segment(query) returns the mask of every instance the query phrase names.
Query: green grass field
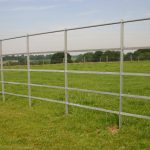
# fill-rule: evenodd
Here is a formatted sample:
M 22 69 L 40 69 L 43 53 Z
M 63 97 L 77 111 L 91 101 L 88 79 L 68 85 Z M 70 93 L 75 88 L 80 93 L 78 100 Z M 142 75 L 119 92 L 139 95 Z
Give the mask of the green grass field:
M 0 103 L 0 149 L 54 149 L 69 149 L 89 149 L 89 150 L 93 149 L 116 150 L 116 149 L 123 150 L 125 149 L 130 150 L 148 150 L 150 146 L 150 121 L 136 118 L 123 116 L 123 127 L 118 131 L 118 116 L 112 114 L 78 108 L 70 106 L 68 115 L 65 115 L 65 105 L 46 102 L 43 101 L 33 100 L 33 104 L 32 108 L 29 108 L 27 99 L 23 98 L 6 95 L 6 102 L 2 103 L 2 96 Z M 119 93 L 119 76 L 107 75 L 74 74 L 68 73 L 69 87 L 85 89 L 96 90 Z M 90 106 L 94 106 L 119 111 L 119 97 L 73 91 L 69 91 L 69 102 Z M 124 78 L 124 93 L 138 95 L 150 96 L 150 77 L 126 76 Z M 90 63 L 68 64 L 68 70 L 102 71 L 113 72 L 119 72 L 119 62 L 111 62 L 107 63 L 103 63 Z M 147 100 L 128 98 L 123 98 L 123 111 L 125 112 L 143 115 L 150 116 L 150 102 Z M 35 84 L 40 84 L 64 86 L 64 73 L 47 73 L 31 72 L 31 82 Z M 64 95 L 65 91 L 63 90 L 53 89 L 38 87 L 32 87 L 32 96 L 36 96 L 64 101 L 65 99 Z M 124 72 L 150 73 L 150 61 L 143 61 L 139 62 L 124 62 Z M 5 71 L 4 74 L 5 81 L 27 83 L 27 73 L 23 72 L 15 72 Z M 5 84 L 5 91 L 20 94 L 27 94 L 28 92 L 27 86 L 23 85 L 13 85 Z M 31 66 L 32 69 L 45 69 L 64 70 L 64 65 L 62 64 L 51 65 Z M 26 68 L 26 66 L 10 66 L 4 68 Z

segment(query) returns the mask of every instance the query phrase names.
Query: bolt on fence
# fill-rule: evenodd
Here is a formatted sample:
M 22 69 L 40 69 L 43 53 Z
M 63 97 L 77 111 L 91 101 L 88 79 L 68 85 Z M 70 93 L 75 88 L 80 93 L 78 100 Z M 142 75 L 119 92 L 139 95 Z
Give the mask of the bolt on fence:
M 143 49 L 150 48 L 150 46 L 146 47 L 124 47 L 124 24 L 129 23 L 143 21 L 150 21 L 150 18 L 145 18 L 143 19 L 131 20 L 115 22 L 103 24 L 74 28 L 67 29 L 48 32 L 33 34 L 23 36 L 4 39 L 0 40 L 0 57 L 1 69 L 0 67 L 1 75 L 1 81 L 2 91 L 1 91 L 3 102 L 5 102 L 5 95 L 19 96 L 20 97 L 28 98 L 29 102 L 29 107 L 33 106 L 32 105 L 32 99 L 42 100 L 45 101 L 64 104 L 66 109 L 66 114 L 69 114 L 69 109 L 68 111 L 69 106 L 81 107 L 82 108 L 100 111 L 115 114 L 119 116 L 119 128 L 121 128 L 122 124 L 122 116 L 129 116 L 133 117 L 146 119 L 150 120 L 150 116 L 146 116 L 135 114 L 127 113 L 122 111 L 123 103 L 123 97 L 133 98 L 137 98 L 145 100 L 150 100 L 150 96 L 144 96 L 136 95 L 124 94 L 123 91 L 124 84 L 123 83 L 123 77 L 126 76 L 139 76 L 150 77 L 150 74 L 142 73 L 125 73 L 123 68 L 124 56 L 124 50 L 130 50 Z M 31 69 L 30 66 L 30 55 L 35 54 L 42 54 L 58 52 L 63 52 L 61 51 L 56 51 L 34 52 L 30 52 L 30 37 L 40 35 L 55 33 L 57 33 L 58 32 L 64 32 L 64 70 L 41 70 Z M 69 31 L 78 30 L 84 30 L 82 29 L 101 27 L 106 26 L 117 25 L 120 24 L 120 47 L 115 48 L 97 49 L 75 50 L 68 50 L 68 39 L 67 34 Z M 108 72 L 88 71 L 84 71 L 68 70 L 67 53 L 70 52 L 85 52 L 102 51 L 106 51 L 111 49 L 112 50 L 119 50 L 120 52 L 120 72 Z M 120 76 L 120 93 L 108 92 L 101 91 L 91 90 L 76 88 L 72 88 L 68 87 L 68 73 L 83 74 L 87 74 L 108 75 L 115 75 Z M 78 91 L 88 93 L 92 93 L 99 94 L 116 96 L 120 98 L 119 111 L 115 111 L 102 108 L 83 105 L 69 102 L 68 90 L 69 91 Z M 60 86 L 53 86 L 36 84 L 32 84 L 31 81 L 31 77 L 30 73 L 33 72 L 47 72 L 64 73 L 64 77 L 65 85 L 64 87 Z M 34 87 L 44 87 L 56 89 L 64 89 L 65 91 L 65 101 L 62 101 L 45 98 L 38 97 L 32 96 L 31 89 L 32 85 Z M 4 69 L 3 66 L 3 57 L 9 55 L 26 55 L 27 57 L 27 69 Z M 15 39 L 19 39 L 17 38 L 26 38 L 26 51 L 25 53 L 21 53 L 3 54 L 3 42 Z M 9 82 L 5 81 L 4 76 L 4 71 L 14 71 L 27 72 L 28 76 L 27 74 L 28 81 L 27 83 L 13 82 Z M 28 95 L 24 95 L 7 92 L 5 89 L 5 84 L 20 85 L 24 85 L 28 86 Z M 101 62 L 101 57 L 100 60 Z

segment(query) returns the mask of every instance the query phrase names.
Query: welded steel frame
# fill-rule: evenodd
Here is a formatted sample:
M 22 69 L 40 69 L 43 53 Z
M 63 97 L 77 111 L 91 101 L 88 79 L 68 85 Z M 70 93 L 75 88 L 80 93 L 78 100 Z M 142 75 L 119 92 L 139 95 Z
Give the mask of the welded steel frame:
M 29 107 L 33 106 L 32 105 L 32 99 L 46 101 L 56 103 L 64 104 L 66 108 L 66 114 L 70 113 L 69 112 L 69 106 L 81 107 L 82 108 L 100 111 L 115 114 L 119 116 L 119 128 L 121 128 L 122 124 L 122 116 L 128 116 L 137 118 L 141 118 L 145 119 L 150 120 L 150 116 L 145 116 L 137 114 L 134 114 L 123 112 L 123 97 L 125 97 L 137 99 L 150 100 L 150 96 L 146 96 L 136 95 L 125 94 L 123 91 L 123 77 L 126 76 L 139 76 L 150 77 L 150 73 L 130 73 L 124 72 L 123 68 L 124 60 L 124 51 L 128 50 L 145 49 L 150 49 L 150 46 L 140 47 L 125 47 L 124 44 L 124 25 L 127 23 L 146 21 L 150 21 L 150 18 L 142 18 L 144 19 L 126 20 L 128 21 L 121 20 L 121 21 L 103 24 L 73 28 L 66 29 L 47 32 L 32 34 L 9 38 L 3 39 L 0 40 L 0 58 L 1 84 L 1 92 L 0 92 L 2 96 L 3 102 L 5 102 L 5 95 L 17 96 L 21 97 L 28 98 L 29 102 Z M 81 30 L 91 28 L 92 28 L 115 25 L 119 25 L 120 23 L 120 47 L 114 48 L 96 49 L 74 50 L 68 50 L 68 39 L 67 35 L 69 31 Z M 114 50 L 120 51 L 120 72 L 106 72 L 90 71 L 86 71 L 68 70 L 68 61 L 67 54 L 73 52 L 85 52 L 102 51 L 106 51 L 109 50 L 116 51 Z M 109 92 L 84 89 L 76 88 L 72 88 L 68 87 L 68 73 L 77 74 L 88 74 L 107 75 L 111 75 L 120 76 L 120 93 Z M 103 108 L 94 107 L 83 105 L 72 103 L 69 102 L 69 97 L 68 93 L 69 89 L 71 91 L 78 91 L 88 93 L 92 93 L 99 94 L 116 96 L 120 98 L 119 111 L 108 110 Z M 57 51 L 31 52 L 30 51 L 30 37 L 34 36 L 38 36 L 46 34 L 56 33 L 58 32 L 63 32 L 64 34 L 64 50 Z M 49 70 L 31 69 L 30 66 L 30 55 L 37 54 L 57 53 L 55 52 L 64 52 L 64 70 Z M 47 72 L 64 73 L 65 78 L 64 79 L 64 87 L 62 86 L 54 86 L 48 85 L 32 84 L 31 82 L 31 78 L 30 73 L 33 72 Z M 32 96 L 31 89 L 32 85 L 34 87 L 44 87 L 56 89 L 61 89 L 65 90 L 65 101 L 51 99 Z M 26 55 L 27 57 L 27 69 L 4 69 L 3 64 L 3 57 L 9 55 Z M 24 53 L 15 53 L 3 54 L 3 42 L 15 39 L 19 39 L 22 38 L 26 38 L 26 52 Z M 11 82 L 5 81 L 4 76 L 4 72 L 6 71 L 10 71 L 27 72 L 28 76 L 27 75 L 28 81 L 27 83 L 15 82 Z M 20 85 L 24 85 L 28 87 L 28 95 L 25 95 L 7 92 L 5 89 L 5 84 Z

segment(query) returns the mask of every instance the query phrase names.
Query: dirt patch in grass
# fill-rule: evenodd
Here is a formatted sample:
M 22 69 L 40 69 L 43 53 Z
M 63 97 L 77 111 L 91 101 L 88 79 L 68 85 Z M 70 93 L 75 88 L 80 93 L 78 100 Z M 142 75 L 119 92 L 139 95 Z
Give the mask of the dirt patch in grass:
M 117 134 L 119 132 L 119 128 L 115 125 L 115 126 L 108 127 L 109 134 L 110 133 L 113 135 Z

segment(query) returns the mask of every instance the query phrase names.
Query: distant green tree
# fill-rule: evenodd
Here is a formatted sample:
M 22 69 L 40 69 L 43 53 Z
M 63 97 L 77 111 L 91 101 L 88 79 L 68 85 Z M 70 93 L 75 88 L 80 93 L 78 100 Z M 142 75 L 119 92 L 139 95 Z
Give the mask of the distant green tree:
M 150 49 L 140 49 L 136 51 L 135 51 L 133 55 L 135 61 L 136 60 L 138 59 L 143 60 L 150 60 Z
M 118 51 L 107 51 L 105 52 L 104 52 L 102 56 L 102 60 L 104 61 L 108 60 L 109 61 L 119 61 L 120 59 L 120 52 Z
M 51 61 L 52 55 L 50 54 L 45 56 L 46 59 L 50 59 Z
M 124 55 L 124 59 L 125 61 L 129 61 L 133 60 L 133 54 L 134 53 L 130 52 Z
M 27 60 L 26 56 L 22 55 L 17 58 L 20 65 L 25 65 L 27 61 L 26 58 Z
M 93 61 L 95 62 L 99 62 L 103 54 L 103 52 L 101 51 L 96 51 L 93 55 Z
M 83 62 L 83 55 L 81 54 L 77 56 L 75 62 Z
M 64 53 L 63 52 L 60 52 L 53 54 L 51 58 L 51 63 L 54 64 L 59 63 L 63 63 L 64 59 Z M 69 54 L 67 54 L 67 62 L 70 63 L 72 62 L 71 57 L 71 55 Z
M 90 52 L 86 53 L 85 53 L 83 57 L 84 57 L 84 61 L 87 62 L 92 62 L 93 60 L 93 56 L 94 54 Z

